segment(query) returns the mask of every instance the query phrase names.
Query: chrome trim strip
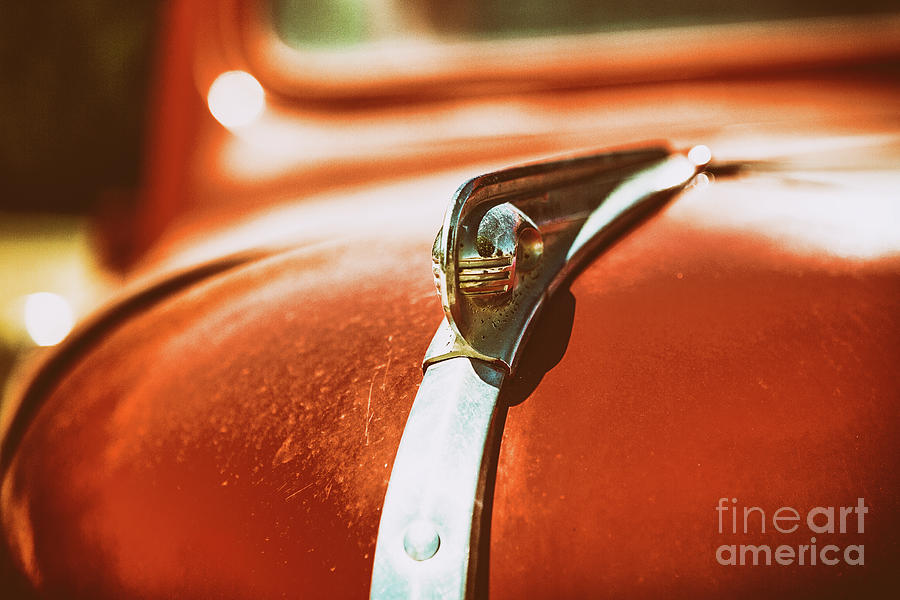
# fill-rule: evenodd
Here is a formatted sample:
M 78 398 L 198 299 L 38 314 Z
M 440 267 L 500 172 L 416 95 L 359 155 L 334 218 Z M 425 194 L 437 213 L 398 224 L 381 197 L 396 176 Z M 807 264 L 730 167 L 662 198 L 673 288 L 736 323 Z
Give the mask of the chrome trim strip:
M 430 367 L 425 374 L 406 424 L 394 464 L 380 522 L 370 597 L 374 599 L 459 599 L 471 597 L 470 587 L 474 584 L 475 561 L 470 561 L 471 549 L 477 546 L 478 529 L 471 526 L 481 515 L 483 487 L 478 484 L 486 464 L 485 449 L 492 427 L 496 428 L 498 399 L 504 373 L 500 370 L 468 357 L 458 357 Z

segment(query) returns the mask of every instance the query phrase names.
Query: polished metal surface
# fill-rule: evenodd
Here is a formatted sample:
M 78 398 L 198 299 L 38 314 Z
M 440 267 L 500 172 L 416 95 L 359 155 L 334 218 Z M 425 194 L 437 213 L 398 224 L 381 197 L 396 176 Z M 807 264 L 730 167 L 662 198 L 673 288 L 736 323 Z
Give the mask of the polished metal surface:
M 539 264 L 543 253 L 543 240 L 539 230 L 531 219 L 510 203 L 503 203 L 487 210 L 479 221 L 474 244 L 463 248 L 458 261 L 458 271 L 460 294 L 472 297 L 477 296 L 483 303 L 494 304 L 505 299 L 505 295 L 515 286 L 517 269 L 523 272 L 531 271 Z M 432 252 L 436 284 L 440 296 L 442 264 L 442 232 L 438 232 Z
M 609 153 L 512 169 L 475 178 L 461 187 L 448 210 L 433 248 L 434 273 L 445 316 L 424 358 L 425 373 L 406 424 L 393 467 L 380 521 L 370 594 L 373 599 L 404 598 L 469 598 L 474 594 L 484 492 L 493 458 L 489 441 L 498 439 L 503 430 L 497 404 L 503 378 L 514 371 L 521 346 L 544 302 L 583 261 L 592 249 L 616 239 L 648 212 L 688 184 L 710 157 L 698 161 L 657 148 Z
M 478 531 L 470 525 L 480 516 L 483 487 L 481 477 L 485 449 L 491 427 L 496 417 L 498 395 L 504 376 L 501 371 L 470 358 L 458 357 L 429 368 L 424 377 L 404 430 L 390 480 L 380 523 L 371 590 L 371 598 L 464 598 L 473 580 L 469 575 L 471 549 L 476 546 Z
M 496 363 L 511 372 L 530 324 L 545 300 L 592 249 L 617 238 L 647 212 L 653 210 L 692 179 L 699 166 L 681 154 L 672 154 L 662 146 L 623 151 L 515 168 L 474 178 L 460 188 L 447 212 L 433 251 L 435 274 L 447 322 L 441 329 L 426 354 L 425 365 L 461 354 Z M 490 302 L 472 291 L 487 291 Z M 501 210 L 508 215 L 502 222 L 496 215 Z M 501 235 L 497 222 L 507 225 Z M 499 238 L 506 242 L 498 247 Z

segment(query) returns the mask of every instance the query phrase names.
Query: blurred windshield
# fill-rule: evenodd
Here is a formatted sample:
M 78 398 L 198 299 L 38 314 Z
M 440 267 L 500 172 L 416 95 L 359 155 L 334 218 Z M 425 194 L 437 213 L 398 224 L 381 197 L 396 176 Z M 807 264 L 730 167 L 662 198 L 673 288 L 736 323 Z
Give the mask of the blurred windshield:
M 444 40 L 479 40 L 609 32 L 641 29 L 768 20 L 869 14 L 896 11 L 896 2 L 885 0 L 803 0 L 797 3 L 780 0 L 759 0 L 752 2 L 713 0 L 656 0 L 652 2 L 598 2 L 594 0 L 507 0 L 446 2 L 442 0 L 424 0 L 413 5 L 395 0 L 273 0 L 272 9 L 275 30 L 283 41 L 294 48 L 307 50 L 350 47 L 368 43 L 426 36 Z

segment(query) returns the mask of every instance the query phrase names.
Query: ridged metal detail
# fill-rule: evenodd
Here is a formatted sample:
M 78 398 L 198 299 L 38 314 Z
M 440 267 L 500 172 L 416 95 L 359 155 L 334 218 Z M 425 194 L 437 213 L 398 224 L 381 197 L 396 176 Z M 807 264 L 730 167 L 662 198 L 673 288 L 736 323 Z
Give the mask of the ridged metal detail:
M 505 294 L 510 291 L 514 282 L 515 270 L 515 256 L 502 256 L 500 257 L 476 257 L 460 259 L 458 265 L 459 288 L 461 293 L 466 296 L 484 296 Z

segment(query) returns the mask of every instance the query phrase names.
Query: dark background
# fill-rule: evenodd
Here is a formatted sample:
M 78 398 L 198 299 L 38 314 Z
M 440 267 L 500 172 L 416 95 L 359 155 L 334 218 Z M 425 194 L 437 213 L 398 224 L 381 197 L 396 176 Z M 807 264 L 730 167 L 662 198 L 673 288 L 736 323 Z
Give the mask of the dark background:
M 0 235 L 11 236 L 10 242 L 35 234 L 50 241 L 76 236 L 71 217 L 124 216 L 134 208 L 141 183 L 142 159 L 160 14 L 162 0 L 53 0 L 33 2 L 8 0 L 0 3 Z M 0 288 L 14 287 L 11 282 L 34 268 L 31 263 L 44 257 L 26 255 L 0 261 Z M 5 544 L 0 544 L 0 596 L 11 599 L 23 596 L 20 579 L 11 572 Z M 22 341 L 0 337 L 0 396 L 10 369 L 23 348 Z
M 133 203 L 139 179 L 155 38 L 161 2 L 157 0 L 59 0 L 32 2 L 3 1 L 0 22 L 0 180 L 0 212 L 42 212 L 86 214 L 104 210 L 116 210 Z

